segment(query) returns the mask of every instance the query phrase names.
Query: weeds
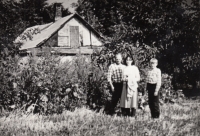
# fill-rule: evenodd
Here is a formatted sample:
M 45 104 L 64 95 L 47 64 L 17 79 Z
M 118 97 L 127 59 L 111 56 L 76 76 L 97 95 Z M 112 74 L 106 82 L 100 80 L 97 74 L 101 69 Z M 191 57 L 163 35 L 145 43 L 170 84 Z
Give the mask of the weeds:
M 106 66 L 107 64 L 101 67 L 96 65 L 98 64 L 95 59 L 91 62 L 91 58 L 84 56 L 80 55 L 74 56 L 73 60 L 62 63 L 60 61 L 60 57 L 55 55 L 47 54 L 43 54 L 42 57 L 33 56 L 33 57 L 30 56 L 23 60 L 24 61 L 19 61 L 20 57 L 15 57 L 15 59 L 8 59 L 6 64 L 1 65 L 2 71 L 0 71 L 0 75 L 5 78 L 0 83 L 1 87 L 0 92 L 0 106 L 3 114 L 6 111 L 12 111 L 19 108 L 21 112 L 22 111 L 27 114 L 34 113 L 38 113 L 46 115 L 57 113 L 57 114 L 61 114 L 65 110 L 69 110 L 73 111 L 77 107 L 87 106 L 95 110 L 100 110 L 104 108 L 106 112 L 109 112 L 109 106 L 111 98 L 111 93 L 106 78 Z M 184 97 L 181 91 L 174 91 L 171 82 L 172 77 L 166 74 L 162 74 L 162 84 L 160 93 L 161 97 L 161 103 L 174 103 L 179 102 Z M 141 75 L 142 79 L 139 83 L 139 108 L 144 109 L 144 106 L 148 104 L 147 92 L 145 92 L 144 83 L 144 77 L 145 71 L 141 71 Z
M 199 113 L 200 111 L 197 104 L 191 105 L 169 104 L 164 104 L 161 108 L 161 115 L 159 120 L 152 120 L 148 111 L 137 110 L 136 118 L 128 117 L 115 116 L 105 115 L 102 111 L 98 112 L 93 111 L 86 108 L 76 108 L 73 112 L 69 111 L 64 111 L 61 115 L 55 114 L 47 116 L 36 114 L 24 115 L 26 114 L 12 114 L 0 118 L 1 125 L 0 130 L 0 134 L 5 136 L 10 135 L 40 135 L 49 135 L 47 136 L 60 135 L 98 135 L 100 136 L 105 135 L 114 135 L 112 136 L 120 135 L 144 135 L 144 133 L 148 133 L 148 135 L 160 136 L 164 136 L 168 135 L 173 136 L 181 135 L 190 136 L 195 136 L 200 134 L 199 123 L 200 118 Z M 189 103 L 193 101 L 186 101 L 183 103 Z

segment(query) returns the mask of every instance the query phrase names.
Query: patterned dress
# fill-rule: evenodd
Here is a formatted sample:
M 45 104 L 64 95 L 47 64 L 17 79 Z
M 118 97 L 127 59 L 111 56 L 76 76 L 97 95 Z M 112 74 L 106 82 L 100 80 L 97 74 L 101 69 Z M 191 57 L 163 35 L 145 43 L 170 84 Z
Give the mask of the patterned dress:
M 140 79 L 139 71 L 137 67 L 133 65 L 134 66 L 126 66 L 128 67 L 124 68 L 123 73 L 123 81 L 124 79 L 123 86 L 122 94 L 121 96 L 120 107 L 125 108 L 137 108 L 138 102 L 138 97 L 137 99 L 138 93 L 137 89 L 138 87 L 137 81 L 141 80 Z

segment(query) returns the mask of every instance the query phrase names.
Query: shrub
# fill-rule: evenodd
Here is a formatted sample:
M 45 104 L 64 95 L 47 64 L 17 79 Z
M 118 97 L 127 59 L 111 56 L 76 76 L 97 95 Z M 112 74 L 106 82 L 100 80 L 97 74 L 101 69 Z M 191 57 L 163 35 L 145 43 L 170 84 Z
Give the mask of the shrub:
M 19 58 L 14 60 L 10 59 L 10 60 L 6 62 L 6 66 L 3 66 L 3 63 L 1 63 L 3 68 L 2 67 L 1 76 L 5 78 L 1 82 L 1 104 L 5 110 L 9 110 L 13 108 L 19 108 L 23 107 L 24 111 L 28 109 L 30 111 L 34 110 L 34 112 L 50 113 L 61 112 L 65 109 L 72 110 L 85 104 L 86 102 L 86 93 L 88 72 L 90 67 L 89 62 L 86 61 L 84 57 L 77 56 L 76 55 L 72 61 L 68 61 L 64 63 L 60 63 L 60 57 L 46 54 L 46 56 L 40 57 L 27 57 L 23 61 L 19 61 Z
M 109 86 L 107 82 L 106 75 L 108 67 L 112 61 L 112 57 L 105 52 L 101 55 L 93 54 L 92 58 L 85 56 L 80 55 L 74 56 L 72 60 L 61 63 L 59 56 L 48 54 L 43 54 L 43 57 L 31 56 L 25 57 L 22 62 L 18 56 L 11 58 L 7 58 L 7 60 L 1 62 L 1 69 L 0 74 L 2 78 L 0 82 L 1 88 L 0 93 L 1 99 L 0 103 L 2 108 L 7 111 L 15 109 L 19 109 L 27 113 L 34 112 L 38 112 L 42 114 L 62 113 L 63 110 L 73 110 L 78 107 L 87 106 L 94 109 L 100 109 L 105 108 L 105 112 L 109 110 L 109 106 L 111 99 L 112 94 L 110 91 Z M 180 95 L 174 91 L 171 82 L 172 77 L 164 74 L 162 76 L 161 98 L 163 102 L 174 102 Z M 143 59 L 138 59 L 137 64 L 140 70 L 141 77 L 141 81 L 139 83 L 139 91 L 144 95 L 140 95 L 140 107 L 147 103 L 148 99 L 145 91 L 144 84 L 145 66 L 141 63 Z M 169 91 L 173 93 L 168 94 Z M 139 53 L 141 49 L 137 51 Z
M 105 108 L 109 103 L 111 99 L 111 94 L 106 77 L 106 72 L 102 69 L 98 67 L 93 67 L 93 69 L 92 73 L 89 78 L 88 91 L 88 99 L 87 103 L 91 108 L 98 109 Z

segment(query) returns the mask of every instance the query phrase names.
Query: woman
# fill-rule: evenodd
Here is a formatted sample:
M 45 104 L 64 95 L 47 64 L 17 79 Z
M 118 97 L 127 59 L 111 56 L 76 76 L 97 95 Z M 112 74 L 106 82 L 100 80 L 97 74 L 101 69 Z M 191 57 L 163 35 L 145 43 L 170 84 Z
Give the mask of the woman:
M 134 117 L 136 113 L 136 111 L 138 104 L 137 100 L 138 90 L 137 92 L 138 85 L 137 83 L 140 79 L 139 71 L 137 67 L 134 65 L 132 65 L 133 60 L 129 55 L 126 59 L 126 64 L 128 65 L 124 68 L 123 73 L 123 88 L 121 97 L 120 106 L 122 110 L 122 114 L 126 116 L 130 116 Z

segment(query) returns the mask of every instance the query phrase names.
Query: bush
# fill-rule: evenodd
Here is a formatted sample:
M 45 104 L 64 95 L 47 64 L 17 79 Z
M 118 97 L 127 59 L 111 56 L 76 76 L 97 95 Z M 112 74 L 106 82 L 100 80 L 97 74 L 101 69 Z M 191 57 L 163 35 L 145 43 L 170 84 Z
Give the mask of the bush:
M 87 103 L 91 108 L 98 109 L 105 108 L 109 103 L 111 99 L 111 94 L 107 80 L 106 76 L 106 72 L 98 67 L 93 67 L 93 69 L 92 73 L 89 78 L 88 91 L 88 99 Z
M 4 66 L 2 63 L 2 67 L 1 76 L 5 79 L 1 81 L 1 106 L 6 110 L 10 110 L 16 108 L 22 108 L 23 106 L 24 111 L 30 111 L 46 113 L 50 113 L 61 112 L 65 109 L 72 110 L 76 108 L 86 104 L 86 97 L 87 79 L 90 67 L 90 63 L 86 61 L 86 57 L 75 56 L 72 61 L 68 61 L 64 63 L 60 63 L 60 58 L 57 56 L 47 55 L 43 57 L 26 57 L 23 61 L 19 61 L 19 57 L 14 60 L 10 59 Z
M 3 110 L 9 111 L 15 109 L 19 109 L 27 113 L 35 112 L 43 114 L 62 113 L 63 110 L 73 110 L 78 107 L 87 106 L 93 109 L 100 109 L 105 108 L 105 111 L 109 110 L 109 106 L 111 99 L 112 94 L 110 91 L 109 86 L 107 82 L 106 75 L 108 67 L 112 62 L 111 57 L 105 54 L 98 56 L 98 54 L 92 56 L 92 60 L 90 57 L 80 55 L 74 56 L 72 60 L 61 63 L 59 56 L 48 54 L 43 54 L 43 57 L 39 57 L 33 56 L 26 57 L 22 60 L 17 56 L 13 58 L 8 57 L 6 61 L 1 61 L 1 69 L 0 74 L 2 78 L 0 82 L 1 88 L 0 93 L 1 99 L 0 103 Z M 172 77 L 163 73 L 162 78 L 161 96 L 162 102 L 174 102 L 180 95 L 176 93 L 173 89 L 171 82 Z M 144 106 L 148 100 L 147 93 L 145 92 L 144 83 L 145 71 L 144 67 L 141 62 L 138 61 L 137 64 L 140 70 L 141 80 L 139 83 L 139 92 L 141 92 L 139 97 L 140 107 Z M 171 93 L 169 96 L 169 90 Z M 105 57 L 110 57 L 109 59 Z

